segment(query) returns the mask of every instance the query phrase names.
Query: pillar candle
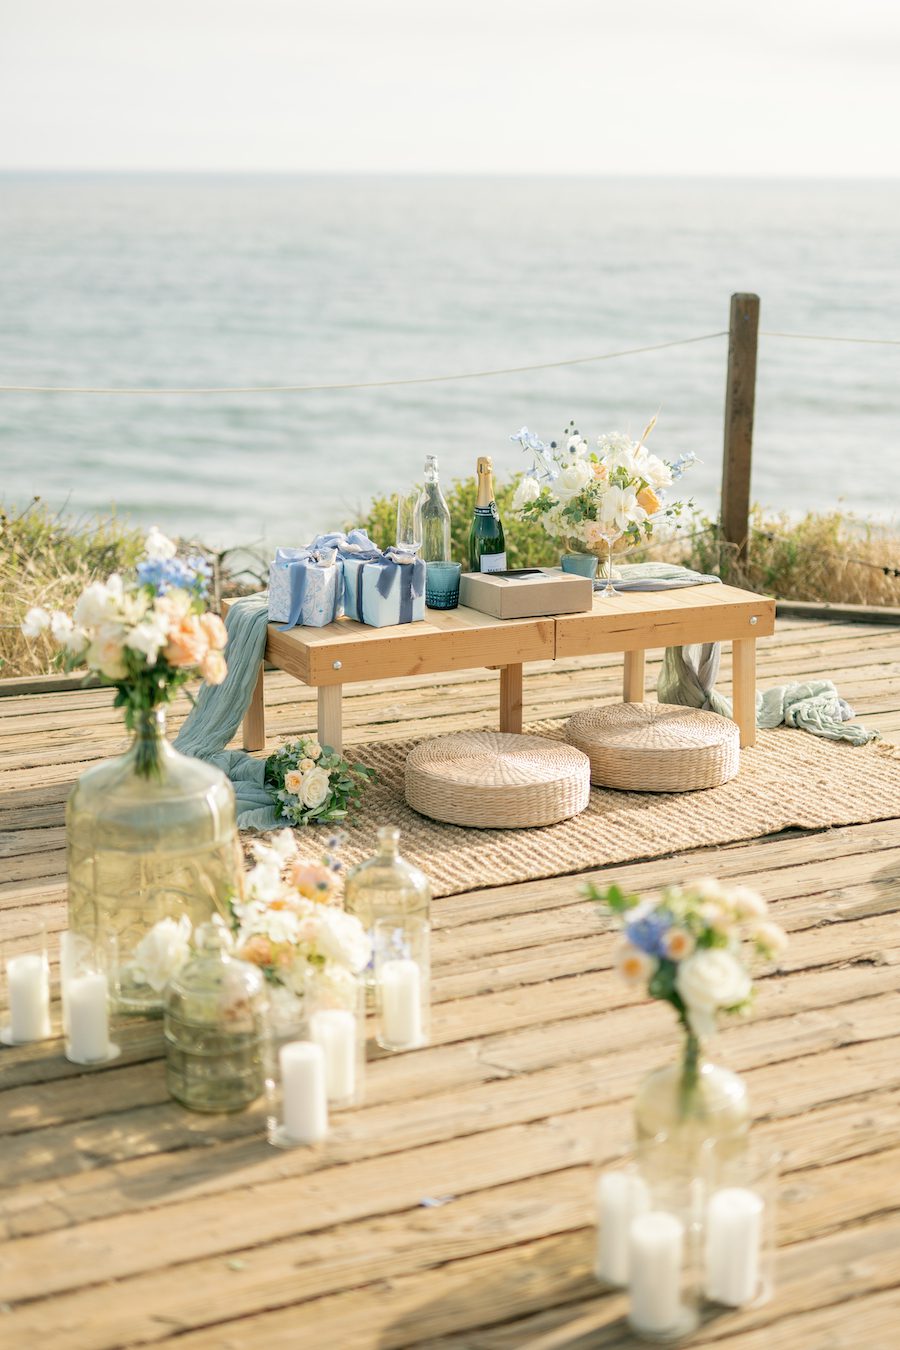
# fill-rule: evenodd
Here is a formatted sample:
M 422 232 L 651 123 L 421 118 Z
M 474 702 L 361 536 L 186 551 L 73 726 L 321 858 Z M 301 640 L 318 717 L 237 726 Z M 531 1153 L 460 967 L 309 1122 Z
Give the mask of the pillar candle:
M 325 1060 L 326 1091 L 329 1103 L 341 1102 L 353 1098 L 356 1090 L 357 1026 L 354 1012 L 344 1009 L 323 1009 L 314 1013 L 311 1019 L 311 1039 L 322 1048 Z
M 43 1039 L 51 1035 L 49 991 L 49 972 L 45 956 L 38 954 L 25 954 L 7 959 L 7 972 L 11 1040 L 19 1043 Z
M 106 1059 L 110 1055 L 108 1001 L 108 981 L 104 972 L 90 971 L 81 975 L 70 975 L 65 986 L 67 1034 L 67 1057 L 74 1062 L 85 1063 Z
M 284 1134 L 296 1143 L 310 1144 L 321 1141 L 327 1134 L 327 1105 L 325 1059 L 321 1045 L 306 1041 L 288 1043 L 280 1048 L 279 1057 L 282 1085 L 282 1107 Z
M 380 969 L 382 1034 L 384 1041 L 398 1048 L 414 1047 L 422 1043 L 421 973 L 417 962 L 410 958 L 395 958 L 384 962 Z
M 748 1189 L 734 1187 L 720 1189 L 711 1196 L 707 1210 L 706 1249 L 706 1293 L 711 1300 L 728 1306 L 737 1307 L 752 1302 L 758 1293 L 764 1202 L 758 1194 Z
M 649 1211 L 632 1218 L 629 1232 L 629 1287 L 631 1303 L 630 1319 L 635 1329 L 653 1334 L 665 1333 L 676 1327 L 682 1316 L 681 1294 L 684 1226 L 674 1215 L 661 1211 Z
M 596 1190 L 598 1233 L 595 1274 L 598 1279 L 614 1285 L 626 1285 L 628 1278 L 629 1229 L 632 1219 L 639 1214 L 646 1212 L 650 1207 L 648 1190 L 642 1177 L 623 1169 L 605 1173 L 598 1180 Z

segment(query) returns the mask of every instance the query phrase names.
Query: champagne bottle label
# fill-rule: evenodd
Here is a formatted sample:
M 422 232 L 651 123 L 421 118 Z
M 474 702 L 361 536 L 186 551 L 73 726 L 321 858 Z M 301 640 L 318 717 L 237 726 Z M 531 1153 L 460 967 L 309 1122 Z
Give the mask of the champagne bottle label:
M 482 553 L 480 557 L 480 568 L 481 572 L 490 572 L 503 571 L 507 570 L 507 556 L 505 550 L 503 553 L 493 554 L 486 554 Z

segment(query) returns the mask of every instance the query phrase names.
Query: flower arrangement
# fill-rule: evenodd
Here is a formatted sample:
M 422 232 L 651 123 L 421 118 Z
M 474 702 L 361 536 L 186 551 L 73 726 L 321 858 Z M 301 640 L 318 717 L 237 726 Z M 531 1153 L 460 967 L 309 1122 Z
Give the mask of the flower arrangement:
M 159 771 L 158 739 L 151 731 L 153 710 L 171 701 L 183 684 L 199 675 L 209 684 L 218 685 L 225 679 L 226 629 L 221 619 L 205 609 L 211 568 L 201 557 L 178 558 L 176 545 L 154 527 L 147 536 L 144 558 L 130 578 L 116 574 L 85 587 L 72 614 L 35 607 L 29 610 L 21 627 L 25 636 L 32 638 L 48 631 L 59 647 L 58 663 L 68 670 L 85 667 L 103 683 L 116 688 L 115 706 L 123 708 L 127 728 L 144 732 L 142 751 L 134 767 L 146 777 Z
M 524 427 L 511 438 L 533 456 L 533 465 L 518 483 L 512 507 L 525 520 L 537 520 L 552 537 L 582 545 L 582 551 L 610 554 L 615 541 L 624 536 L 635 544 L 652 534 L 655 520 L 662 516 L 674 517 L 681 513 L 686 504 L 677 500 L 665 505 L 665 491 L 697 458 L 691 453 L 669 463 L 648 451 L 644 443 L 657 422 L 654 416 L 637 441 L 619 432 L 599 436 L 594 451 L 572 422 L 565 430 L 561 442 L 545 443 Z
M 284 819 L 295 825 L 338 822 L 346 818 L 351 807 L 356 804 L 366 783 L 375 777 L 374 772 L 361 764 L 352 764 L 329 747 L 323 747 L 313 738 L 303 737 L 284 746 L 267 758 L 265 782 L 272 790 L 274 799 Z
M 613 885 L 604 890 L 588 885 L 587 897 L 607 907 L 620 921 L 624 933 L 615 958 L 618 971 L 630 984 L 645 985 L 649 996 L 672 1004 L 689 1039 L 698 1039 L 715 1031 L 720 1015 L 747 1014 L 752 1006 L 753 986 L 747 959 L 753 956 L 772 961 L 786 948 L 788 939 L 783 929 L 767 917 L 766 903 L 755 891 L 743 886 L 728 887 L 710 877 L 686 885 L 666 887 L 658 899 L 642 899 Z
M 269 982 L 275 1017 L 295 1011 L 313 979 L 339 1003 L 354 998 L 357 975 L 367 966 L 371 953 L 369 937 L 358 919 L 341 908 L 340 862 L 334 856 L 342 841 L 339 835 L 329 840 L 329 850 L 318 862 L 302 857 L 291 829 L 286 829 L 252 845 L 254 865 L 245 878 L 245 894 L 231 902 L 237 956 L 260 967 Z

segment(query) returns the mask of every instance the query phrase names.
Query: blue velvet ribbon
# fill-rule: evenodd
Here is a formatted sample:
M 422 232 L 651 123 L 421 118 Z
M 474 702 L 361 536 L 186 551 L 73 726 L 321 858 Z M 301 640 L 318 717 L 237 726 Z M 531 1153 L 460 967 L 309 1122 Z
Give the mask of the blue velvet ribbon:
M 341 563 L 333 558 L 321 558 L 321 553 L 327 551 L 334 553 L 334 546 L 329 546 L 316 539 L 311 549 L 302 548 L 291 551 L 291 556 L 287 564 L 290 593 L 290 608 L 287 622 L 279 626 L 279 631 L 287 631 L 300 624 L 307 588 L 310 565 L 342 567 Z M 340 586 L 335 589 L 335 601 L 332 619 L 336 618 L 342 594 Z
M 421 597 L 424 591 L 426 572 L 425 562 L 417 558 L 411 562 L 397 561 L 404 554 L 394 549 L 389 549 L 383 554 L 379 553 L 374 559 L 366 559 L 356 572 L 356 612 L 358 620 L 365 623 L 363 591 L 364 575 L 367 567 L 376 567 L 379 571 L 376 587 L 378 594 L 384 599 L 388 598 L 396 581 L 400 586 L 399 623 L 408 623 L 412 621 L 414 599 Z

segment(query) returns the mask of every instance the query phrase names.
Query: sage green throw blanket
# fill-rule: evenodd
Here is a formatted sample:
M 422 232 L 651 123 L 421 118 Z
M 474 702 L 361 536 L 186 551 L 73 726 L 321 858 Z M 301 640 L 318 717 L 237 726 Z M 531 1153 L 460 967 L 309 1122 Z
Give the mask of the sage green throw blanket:
M 266 595 L 262 594 L 240 599 L 230 606 L 226 619 L 228 638 L 225 654 L 229 672 L 221 686 L 202 686 L 193 709 L 173 744 L 181 752 L 214 764 L 231 780 L 235 793 L 239 828 L 269 831 L 283 825 L 264 780 L 266 760 L 226 747 L 235 736 L 251 700 L 265 648 L 268 616 Z M 861 745 L 879 736 L 847 721 L 854 714 L 829 680 L 778 686 L 757 695 L 757 724 L 764 729 L 784 724 L 820 736 Z M 714 690 L 720 661 L 718 643 L 667 649 L 657 687 L 659 701 L 710 710 L 731 717 L 731 704 Z M 719 579 L 665 563 L 623 565 L 616 585 L 625 590 L 661 590 L 699 584 L 718 584 Z

